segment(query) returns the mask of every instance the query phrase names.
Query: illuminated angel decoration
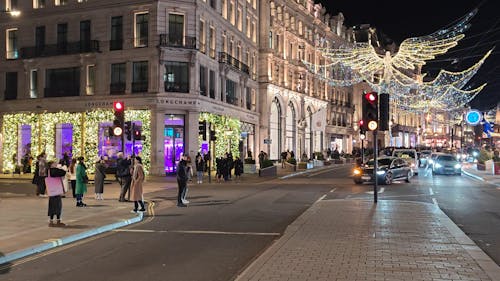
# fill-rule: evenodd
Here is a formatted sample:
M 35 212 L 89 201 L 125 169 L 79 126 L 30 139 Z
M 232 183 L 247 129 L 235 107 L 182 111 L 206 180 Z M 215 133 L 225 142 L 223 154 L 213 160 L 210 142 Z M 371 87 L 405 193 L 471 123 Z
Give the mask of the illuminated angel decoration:
M 471 18 L 477 13 L 477 9 L 465 16 L 454 25 L 448 28 L 441 29 L 429 35 L 405 39 L 400 45 L 398 51 L 393 55 L 387 50 L 384 55 L 379 54 L 370 42 L 359 42 L 337 48 L 319 48 L 328 63 L 321 65 L 304 62 L 305 65 L 313 72 L 333 86 L 347 86 L 365 81 L 376 91 L 390 94 L 391 100 L 409 110 L 420 111 L 436 108 L 445 110 L 458 108 L 468 102 L 484 88 L 485 84 L 475 89 L 462 90 L 470 80 L 477 72 L 491 52 L 490 50 L 481 60 L 465 71 L 455 72 L 441 70 L 437 76 L 430 81 L 426 81 L 419 75 L 422 67 L 428 61 L 439 55 L 445 54 L 449 49 L 455 47 L 464 36 L 463 32 L 468 29 Z M 345 76 L 340 79 L 334 76 L 340 68 Z

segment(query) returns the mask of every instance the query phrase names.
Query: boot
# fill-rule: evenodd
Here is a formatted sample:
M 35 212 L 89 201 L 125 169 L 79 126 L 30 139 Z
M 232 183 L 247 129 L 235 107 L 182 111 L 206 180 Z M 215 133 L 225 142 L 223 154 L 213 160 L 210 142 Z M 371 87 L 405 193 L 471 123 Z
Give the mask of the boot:
M 60 219 L 58 219 L 56 224 L 54 225 L 57 227 L 63 227 L 67 225 L 63 223 L 62 223 Z
M 48 226 L 50 227 L 54 227 L 57 225 L 55 224 L 54 224 L 53 220 L 49 220 L 49 222 Z

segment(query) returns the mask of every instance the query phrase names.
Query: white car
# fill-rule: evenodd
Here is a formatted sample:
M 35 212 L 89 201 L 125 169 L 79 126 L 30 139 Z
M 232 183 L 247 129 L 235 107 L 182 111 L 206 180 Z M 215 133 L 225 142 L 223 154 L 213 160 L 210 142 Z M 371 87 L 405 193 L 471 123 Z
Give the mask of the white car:
M 414 149 L 394 149 L 393 152 L 392 156 L 401 158 L 408 162 L 413 172 L 413 174 L 418 175 L 418 160 L 417 151 Z

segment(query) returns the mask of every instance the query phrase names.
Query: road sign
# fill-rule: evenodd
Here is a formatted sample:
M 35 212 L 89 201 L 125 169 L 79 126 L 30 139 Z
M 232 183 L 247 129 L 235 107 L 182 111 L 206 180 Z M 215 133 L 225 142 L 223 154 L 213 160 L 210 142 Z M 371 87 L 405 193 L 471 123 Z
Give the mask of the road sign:
M 466 118 L 465 118 L 468 125 L 472 126 L 476 126 L 477 125 L 482 121 L 483 117 L 481 112 L 473 109 L 473 110 L 468 111 L 466 114 Z

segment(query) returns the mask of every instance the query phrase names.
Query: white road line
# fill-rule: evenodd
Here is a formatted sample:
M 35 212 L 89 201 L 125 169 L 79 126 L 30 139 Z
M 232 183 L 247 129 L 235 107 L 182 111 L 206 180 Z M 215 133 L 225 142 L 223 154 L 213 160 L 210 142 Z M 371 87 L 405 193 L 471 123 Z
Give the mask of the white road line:
M 326 194 L 324 195 L 317 200 L 316 202 L 318 202 L 322 200 L 326 197 Z
M 436 205 L 438 205 L 438 203 L 436 199 L 434 198 L 432 198 L 433 203 Z
M 330 194 L 331 193 L 335 192 L 337 188 L 332 188 L 334 189 L 330 190 Z
M 429 191 L 431 196 L 434 195 L 433 189 L 431 188 L 429 188 Z
M 117 232 L 128 232 L 151 233 L 174 233 L 197 234 L 207 234 L 230 235 L 242 235 L 265 236 L 279 236 L 282 234 L 278 233 L 274 233 L 252 232 L 233 232 L 215 231 L 211 231 L 195 230 L 191 231 L 187 230 L 143 230 L 123 229 L 117 229 L 112 231 Z

